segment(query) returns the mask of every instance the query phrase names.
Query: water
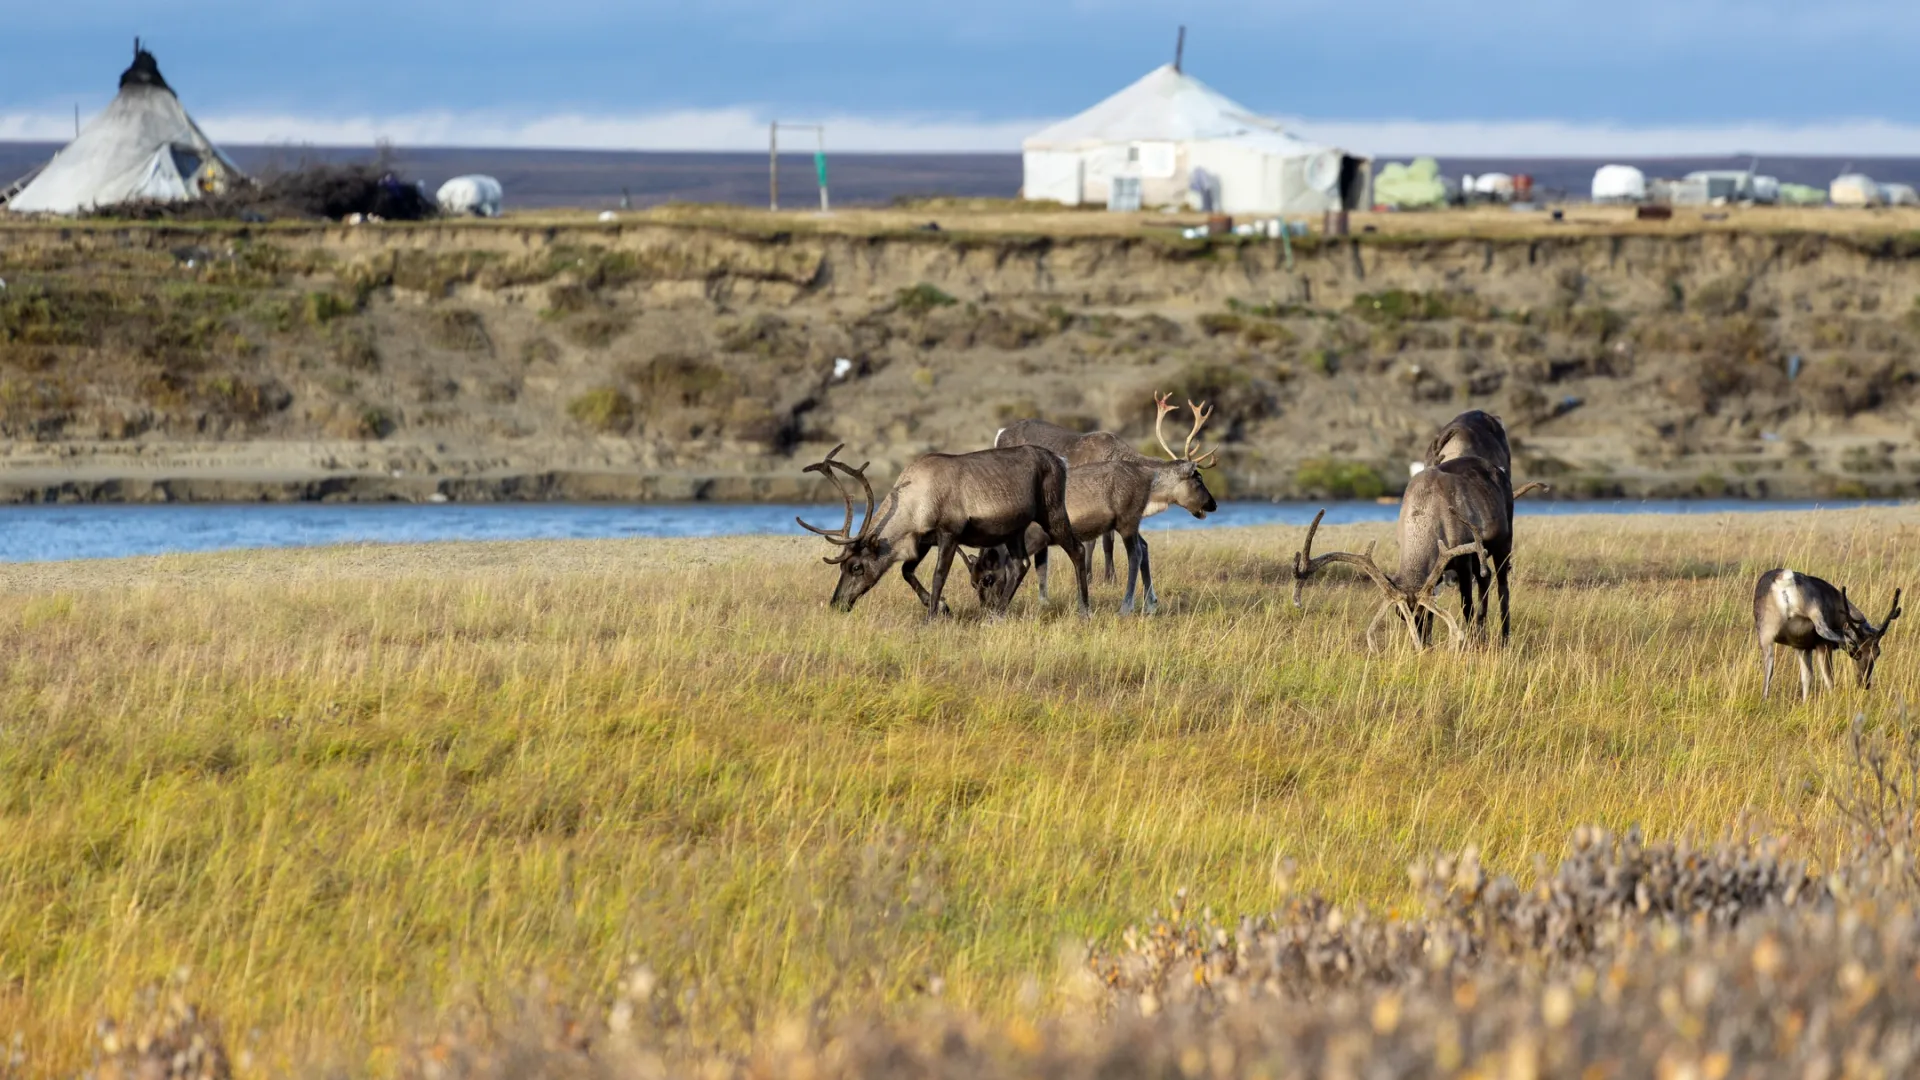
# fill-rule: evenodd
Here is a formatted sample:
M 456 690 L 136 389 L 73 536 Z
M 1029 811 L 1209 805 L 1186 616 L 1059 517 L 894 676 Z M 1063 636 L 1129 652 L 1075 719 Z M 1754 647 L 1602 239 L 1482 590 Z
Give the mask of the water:
M 721 504 L 626 505 L 518 503 L 486 504 L 295 504 L 56 505 L 0 507 L 0 561 L 12 562 L 115 557 L 201 551 L 365 543 L 414 543 L 434 541 L 670 537 L 801 533 L 793 520 L 797 513 L 818 524 L 837 525 L 845 512 L 839 505 Z M 1522 516 L 1597 513 L 1659 513 L 1692 514 L 1893 505 L 1885 501 L 1761 502 L 1737 500 L 1522 501 L 1517 508 Z M 1232 501 L 1202 522 L 1177 509 L 1147 520 L 1147 530 L 1164 530 L 1276 524 L 1305 526 L 1322 504 L 1306 502 L 1277 503 Z M 1326 503 L 1328 524 L 1395 520 L 1398 505 L 1367 502 Z

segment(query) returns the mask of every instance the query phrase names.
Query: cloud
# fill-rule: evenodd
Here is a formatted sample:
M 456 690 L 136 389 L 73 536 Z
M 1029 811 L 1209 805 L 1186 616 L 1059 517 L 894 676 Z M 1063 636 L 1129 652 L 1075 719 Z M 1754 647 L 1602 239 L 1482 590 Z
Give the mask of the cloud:
M 1288 126 L 1305 137 L 1389 158 L 1424 154 L 1455 157 L 1645 157 L 1737 154 L 1900 156 L 1920 154 L 1920 124 L 1863 118 L 1801 124 L 1759 122 L 1654 126 L 1556 121 L 1291 120 Z M 383 138 L 397 145 L 632 150 L 758 151 L 766 146 L 769 114 L 763 109 L 741 106 L 624 115 L 571 113 L 527 117 L 485 112 L 430 111 L 389 116 L 316 117 L 253 113 L 213 113 L 197 118 L 216 142 L 366 147 Z M 824 123 L 829 152 L 1014 152 L 1024 136 L 1050 123 L 1050 118 L 991 121 L 940 115 L 879 117 L 831 115 L 783 119 Z M 71 114 L 27 112 L 0 115 L 0 139 L 61 141 L 72 135 Z M 782 141 L 799 152 L 813 147 L 813 133 L 793 132 Z
M 199 115 L 195 118 L 216 142 L 246 144 L 371 145 L 382 138 L 401 146 L 521 147 L 570 149 L 752 151 L 767 147 L 769 117 L 759 109 L 735 108 L 681 110 L 628 116 L 572 114 L 519 118 L 487 113 L 427 112 L 384 117 L 321 118 L 240 113 Z M 829 115 L 780 117 L 789 122 L 824 123 L 828 151 L 1016 151 L 1023 136 L 1045 125 L 1045 120 L 982 121 L 944 117 L 873 118 Z M 72 135 L 70 114 L 0 114 L 0 139 L 62 140 Z M 811 149 L 816 137 L 811 131 L 783 134 L 782 141 L 797 150 Z

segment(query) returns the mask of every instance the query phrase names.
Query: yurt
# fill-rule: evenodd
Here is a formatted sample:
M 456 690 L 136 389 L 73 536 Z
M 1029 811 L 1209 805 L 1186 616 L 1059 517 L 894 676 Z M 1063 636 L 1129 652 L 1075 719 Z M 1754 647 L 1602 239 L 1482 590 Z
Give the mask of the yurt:
M 173 201 L 196 198 L 223 191 L 242 175 L 196 125 L 160 73 L 155 58 L 136 41 L 133 64 L 121 75 L 119 93 L 108 107 L 36 173 L 22 181 L 4 205 L 10 212 L 67 214 L 142 199 Z
M 1086 111 L 1045 128 L 1023 141 L 1023 198 L 1075 205 L 1090 203 L 1129 208 L 1186 204 L 1190 191 L 1214 204 L 1210 207 L 1229 214 L 1304 213 L 1369 207 L 1371 200 L 1371 159 L 1289 135 L 1280 123 L 1240 105 L 1187 74 L 1176 63 L 1164 65 Z
M 1882 198 L 1881 186 L 1867 176 L 1860 174 L 1845 174 L 1836 178 L 1829 186 L 1829 198 L 1833 205 L 1855 207 L 1880 205 Z
M 1643 171 L 1633 166 L 1620 164 L 1609 164 L 1599 168 L 1594 175 L 1591 185 L 1591 198 L 1595 203 L 1612 202 L 1641 202 L 1647 197 L 1647 182 Z

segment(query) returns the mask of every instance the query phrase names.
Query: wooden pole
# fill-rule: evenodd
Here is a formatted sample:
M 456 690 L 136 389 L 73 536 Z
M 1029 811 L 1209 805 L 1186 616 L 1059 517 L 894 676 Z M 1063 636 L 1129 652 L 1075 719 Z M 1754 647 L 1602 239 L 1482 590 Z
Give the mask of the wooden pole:
M 770 210 L 777 212 L 779 208 L 778 203 L 777 142 L 778 121 L 770 122 L 769 178 L 770 184 Z
M 1183 24 L 1178 31 L 1175 60 L 1173 65 L 1176 72 L 1181 72 L 1183 68 L 1184 41 L 1186 34 L 1186 29 Z

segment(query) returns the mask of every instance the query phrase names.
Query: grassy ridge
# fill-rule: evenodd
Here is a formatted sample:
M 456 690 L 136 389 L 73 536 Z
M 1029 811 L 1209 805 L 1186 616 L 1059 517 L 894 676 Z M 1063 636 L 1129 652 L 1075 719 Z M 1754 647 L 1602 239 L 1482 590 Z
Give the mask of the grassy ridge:
M 667 978 L 700 983 L 702 1030 L 732 1038 L 784 1008 L 907 999 L 938 977 L 956 1005 L 1004 1010 L 1064 936 L 1108 936 L 1186 886 L 1222 912 L 1272 904 L 1286 859 L 1298 884 L 1344 899 L 1403 900 L 1409 859 L 1478 841 L 1498 868 L 1559 848 L 1576 822 L 1714 835 L 1751 812 L 1773 817 L 1817 860 L 1834 844 L 1817 815 L 1854 711 L 1880 715 L 1916 690 L 1915 666 L 1897 630 L 1875 691 L 1761 705 L 1747 608 L 1754 575 L 1782 562 L 1844 582 L 1879 618 L 1920 518 L 1904 510 L 1799 515 L 1527 521 L 1522 528 L 1515 645 L 1503 652 L 1367 656 L 1358 635 L 1372 609 L 1371 587 L 1328 580 L 1292 609 L 1286 565 L 1300 530 L 1257 529 L 1161 538 L 1155 552 L 1166 610 L 1154 619 L 1118 619 L 1111 588 L 1091 625 L 1056 613 L 983 623 L 968 598 L 958 621 L 923 626 L 904 586 L 890 580 L 848 617 L 824 608 L 832 577 L 804 540 L 432 546 L 7 567 L 0 585 L 0 1029 L 24 1031 L 40 1065 L 77 1066 L 85 1027 L 144 983 L 187 965 L 197 996 L 266 1063 L 323 1053 L 349 1065 L 379 1064 L 398 1017 L 438 1010 L 456 986 L 499 987 L 536 970 L 583 989 L 601 989 L 636 955 Z M 1325 530 L 1325 547 L 1389 533 L 1371 526 Z

